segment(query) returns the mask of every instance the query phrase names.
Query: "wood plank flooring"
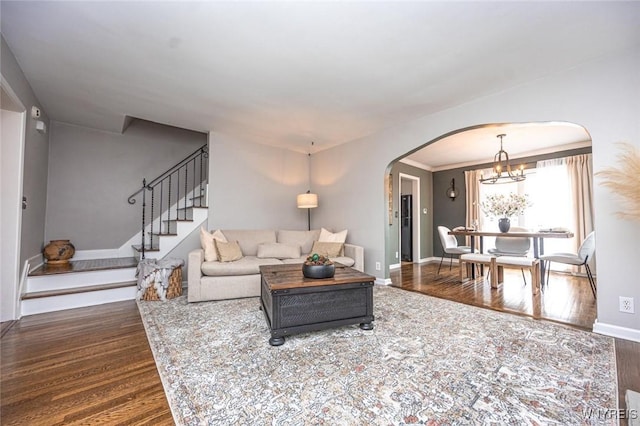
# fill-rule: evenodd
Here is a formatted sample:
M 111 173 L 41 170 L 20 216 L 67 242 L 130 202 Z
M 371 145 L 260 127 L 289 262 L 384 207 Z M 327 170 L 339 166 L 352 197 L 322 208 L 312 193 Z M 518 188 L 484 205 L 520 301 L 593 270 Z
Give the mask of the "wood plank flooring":
M 2 425 L 142 424 L 157 425 L 173 425 L 173 420 L 137 308 L 134 300 L 103 305 L 24 317 L 9 329 L 0 342 L 1 360 L 1 402 L 0 413 Z
M 173 420 L 135 302 L 127 301 L 105 305 L 30 316 L 22 319 L 6 329 L 0 343 L 0 416 L 2 425 L 146 424 L 151 425 L 172 425 Z M 458 272 L 455 266 L 450 274 L 446 267 L 440 277 L 435 277 L 434 265 L 410 265 L 392 273 L 393 285 L 442 297 L 460 297 L 461 292 L 466 295 L 462 302 L 528 315 L 530 287 L 523 287 L 519 270 L 512 278 L 509 274 L 504 290 L 494 290 L 494 296 L 487 285 L 475 282 L 462 285 L 454 282 Z M 616 339 L 620 406 L 624 408 L 624 392 L 628 387 L 640 392 L 640 344 Z M 562 303 L 555 301 L 548 306 L 544 302 L 540 309 L 558 321 L 576 321 L 583 328 L 588 328 L 596 316 L 587 308 L 572 305 L 580 302 Z M 585 302 L 591 296 L 586 284 Z M 515 294 L 517 288 L 521 301 Z M 581 293 L 582 289 L 570 290 Z M 552 275 L 552 286 L 556 282 Z
M 499 285 L 499 289 L 491 289 L 489 283 L 481 277 L 460 283 L 458 266 L 454 264 L 450 271 L 448 264 L 443 264 L 439 275 L 437 272 L 438 264 L 423 264 L 403 263 L 399 269 L 391 271 L 391 278 L 393 286 L 471 305 L 563 323 L 591 331 L 597 315 L 596 301 L 591 291 L 587 279 L 556 273 L 551 274 L 549 284 L 538 298 L 533 299 L 531 291 L 531 276 L 525 271 L 526 287 L 520 269 L 504 269 L 504 283 Z

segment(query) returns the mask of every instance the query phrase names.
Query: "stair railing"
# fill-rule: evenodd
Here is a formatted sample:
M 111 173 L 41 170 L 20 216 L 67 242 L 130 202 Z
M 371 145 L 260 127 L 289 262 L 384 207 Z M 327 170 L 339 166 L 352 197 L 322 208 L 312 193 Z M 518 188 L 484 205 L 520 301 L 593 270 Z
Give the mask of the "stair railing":
M 188 220 L 188 207 L 205 207 L 203 200 L 206 190 L 205 186 L 208 179 L 208 148 L 205 144 L 160 175 L 147 183 L 146 177 L 142 181 L 142 187 L 128 197 L 128 204 L 136 204 L 136 198 L 141 194 L 142 202 L 141 223 L 141 258 L 145 259 L 145 251 L 157 248 L 159 235 L 172 235 L 177 233 L 177 221 Z M 150 200 L 149 209 L 147 209 L 147 192 L 149 192 Z M 191 204 L 186 205 L 190 198 Z M 154 227 L 158 232 L 154 234 Z

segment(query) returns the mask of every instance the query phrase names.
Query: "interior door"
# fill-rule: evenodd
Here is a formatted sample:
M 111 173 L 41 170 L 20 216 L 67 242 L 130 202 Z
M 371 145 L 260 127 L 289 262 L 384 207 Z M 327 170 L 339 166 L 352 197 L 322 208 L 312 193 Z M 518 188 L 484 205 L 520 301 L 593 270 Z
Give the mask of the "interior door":
M 413 261 L 413 252 L 412 254 L 413 243 L 412 239 L 413 233 L 412 203 L 412 195 L 401 195 L 401 253 L 402 261 Z

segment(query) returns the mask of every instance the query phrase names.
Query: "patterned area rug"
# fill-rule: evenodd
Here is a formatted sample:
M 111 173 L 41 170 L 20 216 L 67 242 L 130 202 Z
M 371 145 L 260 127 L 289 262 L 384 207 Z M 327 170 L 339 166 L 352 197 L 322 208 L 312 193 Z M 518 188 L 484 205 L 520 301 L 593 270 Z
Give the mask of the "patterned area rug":
M 613 338 L 531 319 L 478 308 L 389 287 L 374 286 L 374 331 L 363 331 L 357 325 L 288 337 L 284 346 L 272 347 L 267 343 L 270 335 L 257 298 L 188 304 L 184 296 L 164 302 L 137 302 L 176 423 L 180 425 L 274 424 L 281 425 L 319 424 L 373 424 L 377 425 L 430 424 L 615 424 L 614 420 L 598 419 L 591 414 L 617 409 L 617 381 Z

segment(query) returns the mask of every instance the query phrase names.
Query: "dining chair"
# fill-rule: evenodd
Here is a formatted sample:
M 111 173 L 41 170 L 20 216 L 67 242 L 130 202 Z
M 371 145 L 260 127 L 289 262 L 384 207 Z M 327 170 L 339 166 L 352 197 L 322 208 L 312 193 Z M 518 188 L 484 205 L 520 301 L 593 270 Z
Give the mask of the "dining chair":
M 526 257 L 530 249 L 531 245 L 530 237 L 504 237 L 498 236 L 495 240 L 495 248 L 489 249 L 487 252 L 498 257 L 503 256 L 507 256 L 511 258 L 516 257 Z M 521 269 L 524 285 L 527 284 L 524 272 L 524 268 L 532 268 L 531 262 L 522 262 L 516 259 L 510 263 L 508 259 L 503 259 L 503 266 L 509 263 L 513 266 L 517 266 L 518 263 L 523 263 L 523 267 Z M 527 232 L 528 229 L 521 227 L 511 227 L 509 232 Z
M 454 235 L 449 235 L 450 229 L 444 226 L 438 226 L 437 228 L 439 236 L 443 249 L 443 255 L 440 262 L 437 274 L 439 274 L 442 263 L 444 258 L 446 254 L 450 255 L 450 269 L 451 271 L 453 256 L 456 255 L 460 255 L 472 252 L 470 246 L 459 246 L 457 239 Z
M 595 231 L 588 234 L 580 246 L 577 253 L 554 253 L 540 256 L 540 260 L 546 262 L 547 277 L 546 281 L 546 285 L 548 285 L 550 272 L 550 262 L 562 263 L 577 266 L 584 266 L 586 271 L 587 277 L 589 281 L 594 298 L 596 298 L 596 284 L 590 268 L 588 264 L 595 252 Z

